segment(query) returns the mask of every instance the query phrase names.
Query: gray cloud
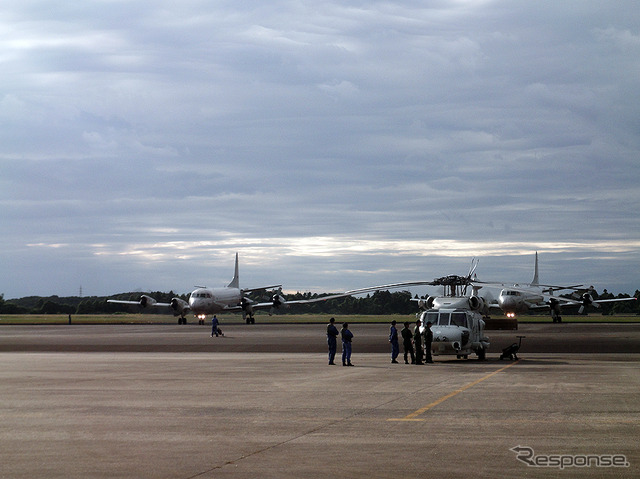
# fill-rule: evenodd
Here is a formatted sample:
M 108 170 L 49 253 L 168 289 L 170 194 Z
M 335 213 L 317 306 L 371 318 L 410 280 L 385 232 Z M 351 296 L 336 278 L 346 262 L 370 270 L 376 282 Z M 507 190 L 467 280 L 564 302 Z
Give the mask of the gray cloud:
M 479 274 L 491 279 L 529 280 L 533 251 L 540 251 L 546 282 L 587 282 L 615 291 L 634 292 L 640 258 L 638 133 L 640 129 L 637 100 L 640 41 L 639 17 L 633 2 L 563 2 L 544 6 L 529 2 L 443 2 L 368 3 L 242 2 L 205 3 L 85 2 L 80 6 L 45 2 L 4 2 L 0 32 L 0 220 L 3 226 L 0 259 L 6 272 L 0 290 L 7 297 L 35 294 L 74 294 L 81 284 L 86 294 L 107 294 L 135 288 L 187 291 L 196 283 L 223 284 L 230 279 L 234 251 L 240 251 L 244 285 L 281 282 L 289 289 L 334 291 L 381 283 L 467 272 L 471 256 L 482 256 Z

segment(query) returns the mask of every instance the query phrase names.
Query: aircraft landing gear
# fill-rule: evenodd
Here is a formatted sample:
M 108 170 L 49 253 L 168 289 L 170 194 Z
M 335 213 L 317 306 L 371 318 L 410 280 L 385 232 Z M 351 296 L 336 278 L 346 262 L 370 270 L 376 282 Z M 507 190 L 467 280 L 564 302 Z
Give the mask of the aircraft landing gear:
M 246 323 L 247 325 L 251 324 L 255 324 L 255 318 L 252 316 L 247 316 L 246 319 Z
M 187 323 L 187 321 L 185 317 L 179 317 L 178 319 L 178 323 L 179 325 L 184 324 L 186 325 Z

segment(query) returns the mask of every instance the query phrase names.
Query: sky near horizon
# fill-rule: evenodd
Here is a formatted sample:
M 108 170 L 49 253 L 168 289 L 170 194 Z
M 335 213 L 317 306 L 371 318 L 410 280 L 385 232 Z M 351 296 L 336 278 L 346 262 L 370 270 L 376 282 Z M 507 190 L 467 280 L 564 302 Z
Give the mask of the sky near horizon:
M 128 291 L 191 291 L 194 285 L 225 286 L 232 278 L 235 252 L 239 252 L 241 286 L 249 288 L 282 282 L 285 291 L 336 292 L 368 286 L 467 273 L 473 257 L 479 258 L 479 280 L 528 283 L 532 278 L 535 251 L 540 253 L 540 282 L 555 284 L 587 284 L 616 293 L 640 290 L 640 13 L 635 2 L 564 1 L 559 2 L 443 0 L 390 2 L 228 1 L 102 1 L 68 2 L 9 0 L 0 4 L 0 292 L 6 299 L 32 295 L 107 295 Z

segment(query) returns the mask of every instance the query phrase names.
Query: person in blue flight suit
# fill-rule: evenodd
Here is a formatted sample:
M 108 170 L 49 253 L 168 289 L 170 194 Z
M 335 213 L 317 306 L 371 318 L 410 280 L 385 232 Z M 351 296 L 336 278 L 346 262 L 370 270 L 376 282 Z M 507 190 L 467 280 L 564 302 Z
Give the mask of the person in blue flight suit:
M 343 366 L 355 366 L 351 363 L 351 359 L 352 343 L 353 335 L 348 328 L 348 323 L 344 322 L 341 332 L 342 342 L 342 362 Z
M 397 333 L 396 324 L 397 324 L 394 319 L 391 323 L 389 337 L 389 341 L 391 345 L 391 363 L 398 363 L 397 358 L 399 354 L 398 331 Z
M 337 346 L 337 337 L 339 332 L 335 325 L 335 318 L 331 317 L 327 326 L 327 339 L 329 352 L 328 353 L 329 365 L 334 365 L 334 359 L 336 354 Z
M 408 359 L 410 353 L 411 364 L 415 364 L 415 357 L 412 339 L 413 339 L 413 335 L 409 327 L 409 322 L 404 322 L 404 327 L 401 332 L 403 340 L 404 358 L 405 364 L 409 364 Z
M 217 337 L 220 335 L 224 336 L 224 335 L 219 327 L 219 321 L 216 315 L 214 315 L 212 319 L 212 328 L 211 337 L 215 336 Z

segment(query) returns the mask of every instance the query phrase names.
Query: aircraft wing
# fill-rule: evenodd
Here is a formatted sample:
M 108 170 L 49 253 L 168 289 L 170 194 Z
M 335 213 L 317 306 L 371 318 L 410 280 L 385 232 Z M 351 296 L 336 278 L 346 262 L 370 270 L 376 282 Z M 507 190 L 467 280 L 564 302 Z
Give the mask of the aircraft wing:
M 533 286 L 537 286 L 545 289 L 551 291 L 557 291 L 570 289 L 574 290 L 578 290 L 584 287 L 584 285 L 580 284 L 579 285 L 563 286 L 551 285 L 540 284 L 536 285 L 531 285 Z
M 637 298 L 633 297 L 627 298 L 617 298 L 597 300 L 591 300 L 588 304 L 600 304 L 604 303 L 624 301 L 637 300 Z M 553 298 L 560 301 L 563 306 L 580 305 L 584 304 L 584 300 L 580 301 L 576 300 L 572 300 L 567 298 L 551 296 Z
M 590 293 L 587 292 L 581 295 L 579 299 L 571 299 L 560 297 L 550 296 L 545 296 L 545 298 L 549 304 L 555 303 L 555 304 L 563 307 L 568 306 L 579 306 L 578 313 L 582 314 L 587 307 L 592 306 L 596 308 L 600 308 L 600 304 L 614 302 L 637 300 L 635 297 L 623 298 L 615 298 L 598 300 L 594 300 Z
M 515 290 L 525 292 L 531 292 L 531 289 L 525 289 L 528 288 L 541 288 L 548 292 L 566 290 L 579 290 L 585 285 L 576 285 L 566 286 L 554 285 L 540 284 L 518 283 L 511 283 L 488 281 L 481 281 L 476 279 L 471 282 L 472 285 L 483 285 L 514 289 Z
M 107 300 L 108 303 L 125 304 L 130 305 L 134 305 L 139 306 L 144 308 L 149 307 L 172 307 L 171 303 L 162 303 L 158 302 L 153 298 L 146 295 L 142 295 L 139 301 L 114 300 L 112 299 Z
M 246 289 L 243 288 L 242 291 L 244 293 L 257 291 L 268 290 L 279 288 L 283 287 L 282 286 L 281 284 L 279 285 L 274 285 L 256 288 Z

